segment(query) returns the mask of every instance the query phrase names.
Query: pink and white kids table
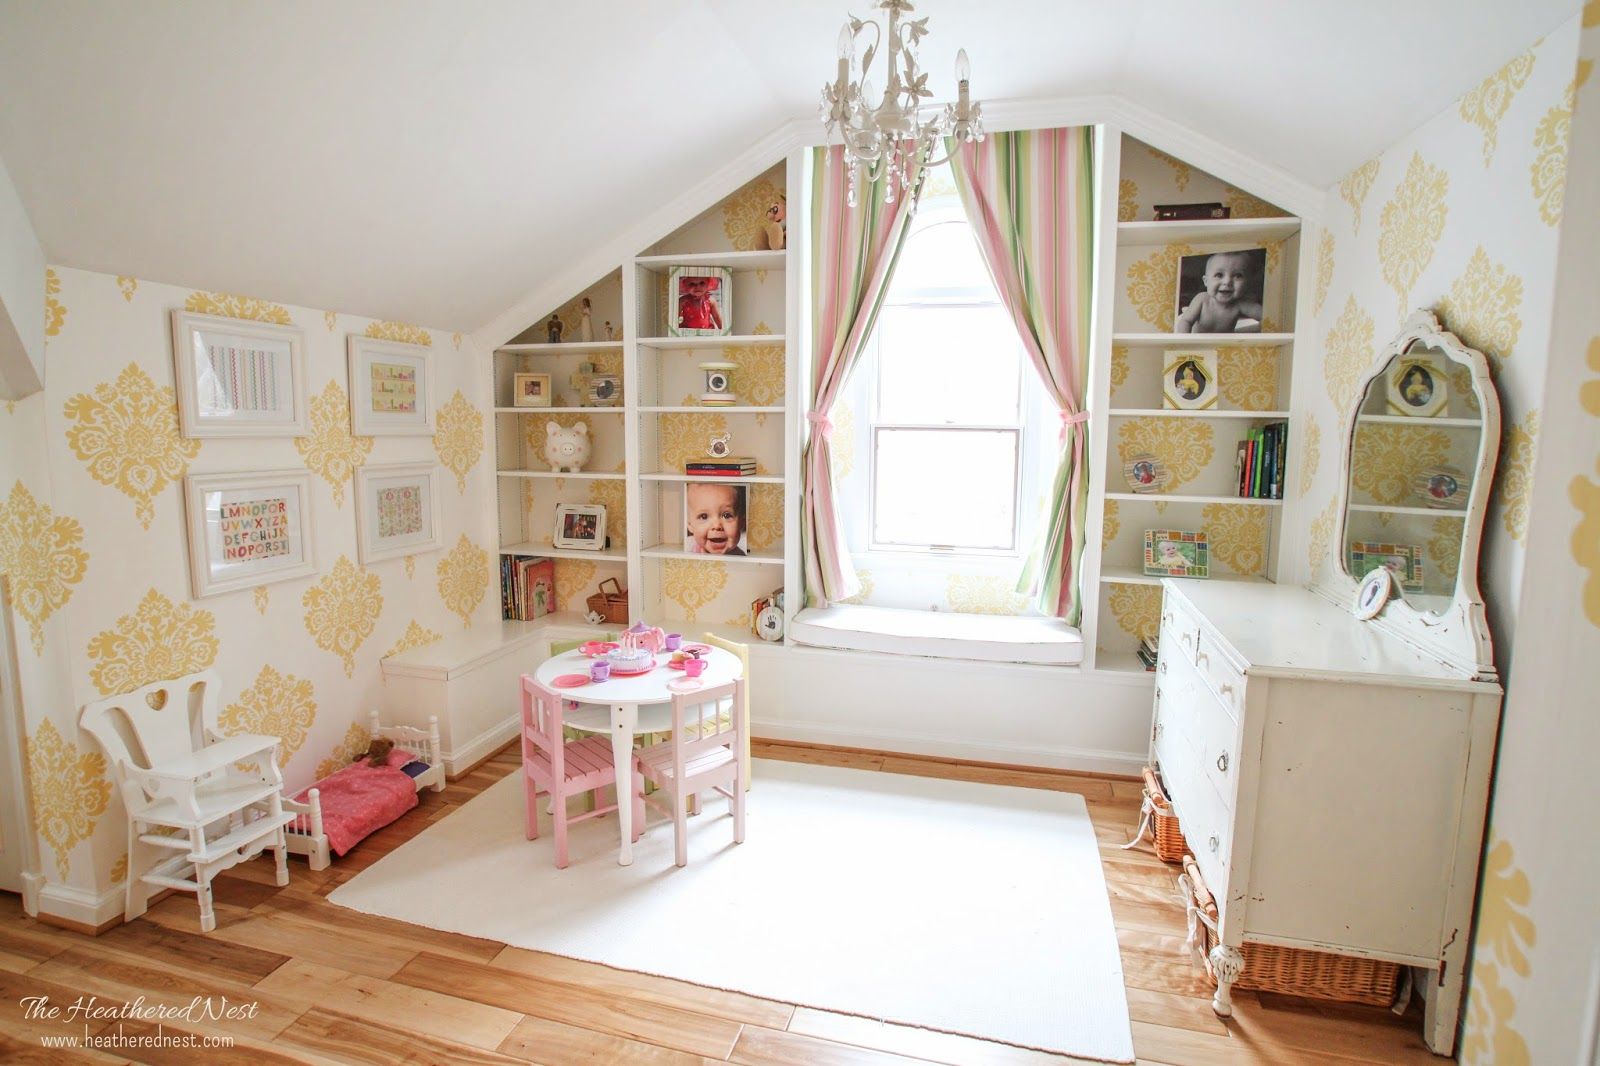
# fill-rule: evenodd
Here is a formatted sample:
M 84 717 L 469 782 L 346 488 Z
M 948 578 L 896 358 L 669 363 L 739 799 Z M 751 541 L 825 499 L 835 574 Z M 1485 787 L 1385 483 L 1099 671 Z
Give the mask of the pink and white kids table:
M 563 716 L 564 725 L 585 732 L 610 734 L 618 784 L 631 781 L 631 761 L 634 736 L 671 731 L 671 693 L 668 682 L 685 678 L 684 672 L 667 666 L 671 654 L 664 652 L 655 655 L 656 667 L 646 673 L 629 676 L 613 675 L 604 682 L 590 682 L 575 688 L 557 688 L 552 681 L 563 674 L 588 674 L 591 660 L 575 649 L 547 659 L 535 672 L 535 681 L 581 706 Z M 699 678 L 702 688 L 728 683 L 742 676 L 742 664 L 734 654 L 712 646 L 699 656 L 706 664 Z M 617 810 L 620 838 L 619 865 L 632 865 L 632 803 L 619 803 Z

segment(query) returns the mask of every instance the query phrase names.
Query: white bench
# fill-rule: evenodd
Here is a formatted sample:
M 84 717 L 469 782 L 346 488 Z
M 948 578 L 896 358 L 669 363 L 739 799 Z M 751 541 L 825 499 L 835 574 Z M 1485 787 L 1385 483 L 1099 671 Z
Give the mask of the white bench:
M 1078 666 L 1084 657 L 1082 633 L 1058 619 L 923 611 L 864 605 L 838 604 L 825 608 L 804 608 L 795 615 L 788 632 L 795 643 L 817 647 L 916 656 L 1036 665 Z

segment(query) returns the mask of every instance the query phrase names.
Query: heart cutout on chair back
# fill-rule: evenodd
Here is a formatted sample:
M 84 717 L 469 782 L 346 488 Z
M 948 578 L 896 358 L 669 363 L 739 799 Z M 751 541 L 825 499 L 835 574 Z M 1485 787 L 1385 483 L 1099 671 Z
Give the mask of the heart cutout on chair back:
M 159 711 L 163 710 L 167 703 L 168 699 L 168 693 L 163 689 L 156 689 L 146 694 L 144 699 L 147 704 L 152 710 Z

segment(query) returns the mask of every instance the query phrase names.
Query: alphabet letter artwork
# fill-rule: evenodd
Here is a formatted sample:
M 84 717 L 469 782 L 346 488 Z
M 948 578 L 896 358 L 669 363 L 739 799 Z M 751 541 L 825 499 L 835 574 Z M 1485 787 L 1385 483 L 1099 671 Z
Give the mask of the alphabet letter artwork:
M 218 523 L 224 561 L 231 562 L 254 561 L 289 555 L 291 550 L 288 504 L 283 497 L 226 502 L 219 506 Z

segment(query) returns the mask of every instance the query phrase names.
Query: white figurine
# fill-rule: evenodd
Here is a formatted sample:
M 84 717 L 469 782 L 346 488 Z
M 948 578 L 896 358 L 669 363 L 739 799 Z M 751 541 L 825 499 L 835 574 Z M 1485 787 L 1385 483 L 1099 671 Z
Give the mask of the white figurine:
M 605 322 L 603 327 L 605 340 L 610 341 L 614 341 L 620 339 L 615 335 L 615 331 L 609 320 Z
M 581 302 L 579 329 L 579 339 L 584 342 L 592 342 L 595 338 L 591 318 L 592 308 L 590 298 L 584 297 Z

